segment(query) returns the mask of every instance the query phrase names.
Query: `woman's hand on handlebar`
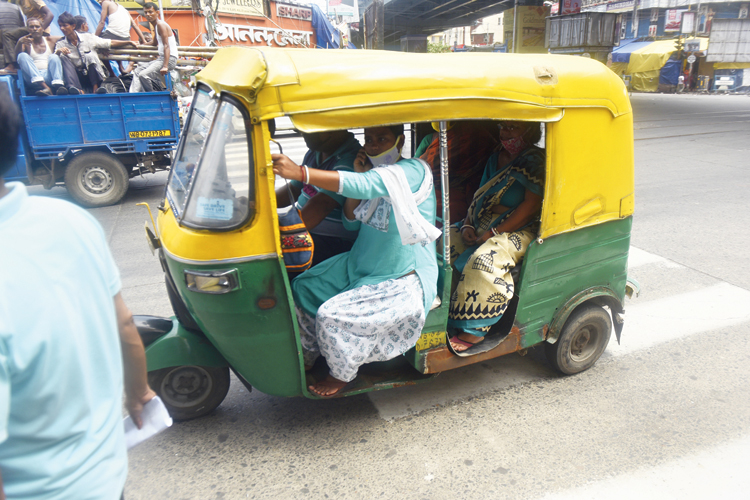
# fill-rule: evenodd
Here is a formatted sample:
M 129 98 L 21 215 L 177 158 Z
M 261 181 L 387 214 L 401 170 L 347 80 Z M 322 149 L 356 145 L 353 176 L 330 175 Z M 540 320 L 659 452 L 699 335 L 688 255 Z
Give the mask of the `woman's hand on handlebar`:
M 364 148 L 359 150 L 359 151 L 353 163 L 354 171 L 358 173 L 368 172 L 372 167 L 372 164 L 366 154 Z
M 478 238 L 476 233 L 474 229 L 470 227 L 465 227 L 461 230 L 461 234 L 463 242 L 466 246 L 474 246 L 477 242 Z
M 273 170 L 275 174 L 285 179 L 293 180 L 304 181 L 304 174 L 302 168 L 285 155 L 281 154 L 272 154 Z

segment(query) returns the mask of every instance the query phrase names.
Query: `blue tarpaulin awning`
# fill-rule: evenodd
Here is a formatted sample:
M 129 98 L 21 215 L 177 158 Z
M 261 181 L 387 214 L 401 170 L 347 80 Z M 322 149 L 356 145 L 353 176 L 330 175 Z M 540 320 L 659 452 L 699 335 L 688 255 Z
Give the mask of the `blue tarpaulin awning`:
M 635 39 L 624 39 L 620 41 L 620 45 L 612 51 L 612 63 L 619 62 L 625 63 L 629 62 L 632 52 L 644 48 L 652 43 L 651 41 L 646 41 L 640 42 Z

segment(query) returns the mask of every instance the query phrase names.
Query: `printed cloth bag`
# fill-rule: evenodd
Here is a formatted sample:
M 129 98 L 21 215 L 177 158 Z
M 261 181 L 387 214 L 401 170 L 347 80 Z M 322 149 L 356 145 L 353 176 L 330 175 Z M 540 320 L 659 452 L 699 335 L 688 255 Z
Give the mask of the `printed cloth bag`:
M 294 205 L 278 210 L 279 226 L 282 252 L 287 270 L 297 272 L 305 271 L 311 267 L 313 256 L 314 247 L 312 238 L 303 221 L 299 210 Z

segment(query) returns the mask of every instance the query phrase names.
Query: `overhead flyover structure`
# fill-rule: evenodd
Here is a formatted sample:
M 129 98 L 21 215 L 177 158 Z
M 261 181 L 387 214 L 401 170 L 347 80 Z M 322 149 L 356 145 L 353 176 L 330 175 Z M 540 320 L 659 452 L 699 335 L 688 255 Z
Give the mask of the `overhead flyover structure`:
M 512 0 L 367 0 L 360 3 L 361 12 L 364 12 L 365 37 L 370 39 L 367 45 L 371 47 L 371 40 L 381 37 L 385 45 L 397 43 L 405 36 L 426 36 L 455 27 L 470 26 L 479 19 L 511 9 L 516 5 L 541 5 L 543 1 L 529 0 L 518 1 Z

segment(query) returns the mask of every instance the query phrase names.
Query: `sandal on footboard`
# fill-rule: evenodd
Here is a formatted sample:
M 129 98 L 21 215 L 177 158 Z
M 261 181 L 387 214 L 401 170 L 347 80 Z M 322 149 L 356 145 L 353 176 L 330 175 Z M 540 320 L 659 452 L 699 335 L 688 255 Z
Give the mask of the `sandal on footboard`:
M 460 356 L 468 356 L 474 353 L 465 354 L 478 344 L 482 343 L 481 339 L 478 343 L 473 343 L 460 339 L 457 334 L 447 340 L 447 346 L 451 352 L 455 355 Z M 465 346 L 467 349 L 460 351 L 456 351 L 451 344 L 453 342 Z

